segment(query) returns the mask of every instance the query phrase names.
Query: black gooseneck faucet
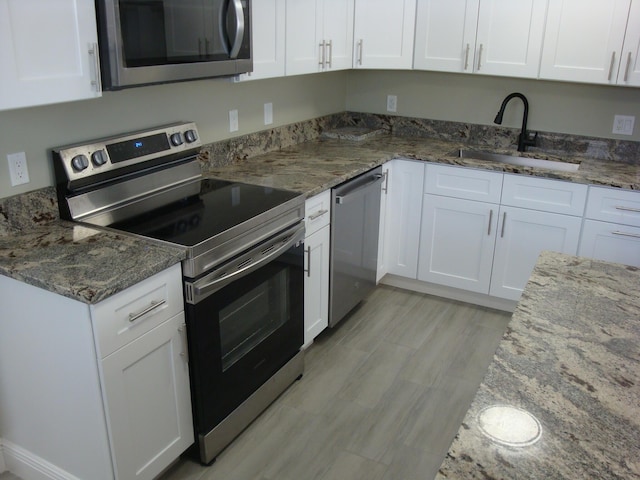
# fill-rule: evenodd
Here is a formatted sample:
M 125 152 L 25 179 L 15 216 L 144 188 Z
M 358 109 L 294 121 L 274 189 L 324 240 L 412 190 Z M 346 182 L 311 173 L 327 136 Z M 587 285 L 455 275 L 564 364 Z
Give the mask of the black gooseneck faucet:
M 508 95 L 503 101 L 498 113 L 494 119 L 494 123 L 500 125 L 502 124 L 504 111 L 509 101 L 514 98 L 519 98 L 523 101 L 524 107 L 524 111 L 522 125 L 520 134 L 518 138 L 518 146 L 517 151 L 524 152 L 528 146 L 535 146 L 536 144 L 538 134 L 537 132 L 532 136 L 527 130 L 528 110 L 529 106 L 527 98 L 521 93 L 514 92 Z

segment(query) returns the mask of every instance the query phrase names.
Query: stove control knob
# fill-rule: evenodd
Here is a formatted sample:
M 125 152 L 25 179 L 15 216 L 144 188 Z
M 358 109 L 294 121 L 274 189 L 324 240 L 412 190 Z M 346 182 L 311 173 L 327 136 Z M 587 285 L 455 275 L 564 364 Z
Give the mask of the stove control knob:
M 195 142 L 198 138 L 197 134 L 195 130 L 190 129 L 190 130 L 185 131 L 184 135 L 187 143 L 191 143 Z
M 76 156 L 71 160 L 71 164 L 74 171 L 79 172 L 85 169 L 90 165 L 86 156 L 82 154 Z
M 182 135 L 181 133 L 173 133 L 175 134 L 171 134 L 170 139 L 172 145 L 176 147 L 179 146 L 183 144 L 183 140 Z
M 91 159 L 93 164 L 97 167 L 104 165 L 107 161 L 108 159 L 104 150 L 98 150 L 93 153 L 92 152 Z

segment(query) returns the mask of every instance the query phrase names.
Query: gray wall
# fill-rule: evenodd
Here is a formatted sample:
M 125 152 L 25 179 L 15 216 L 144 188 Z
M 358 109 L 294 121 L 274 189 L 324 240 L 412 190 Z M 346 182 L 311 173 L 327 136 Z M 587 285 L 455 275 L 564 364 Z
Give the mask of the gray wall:
M 530 100 L 529 127 L 534 130 L 640 141 L 640 88 L 611 87 L 472 75 L 413 71 L 354 71 L 288 77 L 235 84 L 225 79 L 210 80 L 137 88 L 116 92 L 105 92 L 101 99 L 0 112 L 0 198 L 52 185 L 54 181 L 47 148 L 181 120 L 195 120 L 204 143 L 271 128 L 263 124 L 263 104 L 272 101 L 274 112 L 274 127 L 346 110 L 386 114 L 386 95 L 398 95 L 398 115 L 486 124 L 491 124 L 504 96 L 513 91 L 523 92 Z M 10 187 L 6 154 L 26 151 L 31 182 L 22 186 Z M 635 115 L 638 122 L 632 137 L 611 134 L 614 114 Z M 515 99 L 508 107 L 504 120 L 504 126 L 520 127 L 522 104 Z M 227 112 L 238 108 L 240 129 L 237 133 L 229 133 Z
M 346 104 L 348 110 L 372 113 L 386 113 L 386 98 L 388 94 L 398 95 L 398 115 L 440 120 L 461 121 L 478 124 L 493 124 L 493 120 L 504 97 L 511 92 L 520 92 L 527 96 L 530 105 L 528 127 L 533 130 L 640 141 L 640 88 L 602 86 L 465 74 L 413 71 L 356 71 L 349 72 Z M 612 134 L 614 114 L 635 115 L 636 122 L 633 136 Z M 514 99 L 510 102 L 505 113 L 503 125 L 510 127 L 521 127 L 523 107 L 521 100 Z
M 182 120 L 196 121 L 202 140 L 206 143 L 343 111 L 345 110 L 346 85 L 346 71 L 235 83 L 225 79 L 219 79 L 135 88 L 116 92 L 104 92 L 103 98 L 39 107 L 6 111 L 0 111 L 0 198 L 6 197 L 54 184 L 53 170 L 46 150 L 54 147 Z M 11 186 L 6 154 L 20 151 L 26 152 L 30 183 L 15 187 Z M 228 111 L 236 108 L 239 113 L 239 132 L 229 133 Z M 273 124 L 265 127 L 263 113 L 264 103 L 273 102 Z

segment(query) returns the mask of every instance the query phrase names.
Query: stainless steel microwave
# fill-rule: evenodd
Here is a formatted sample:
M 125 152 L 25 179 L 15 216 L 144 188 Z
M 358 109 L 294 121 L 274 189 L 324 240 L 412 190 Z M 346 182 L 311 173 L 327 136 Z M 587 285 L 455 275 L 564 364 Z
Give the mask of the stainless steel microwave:
M 102 78 L 104 90 L 116 90 L 130 87 L 238 74 L 252 71 L 253 65 L 251 54 L 251 0 L 97 0 L 97 7 Z

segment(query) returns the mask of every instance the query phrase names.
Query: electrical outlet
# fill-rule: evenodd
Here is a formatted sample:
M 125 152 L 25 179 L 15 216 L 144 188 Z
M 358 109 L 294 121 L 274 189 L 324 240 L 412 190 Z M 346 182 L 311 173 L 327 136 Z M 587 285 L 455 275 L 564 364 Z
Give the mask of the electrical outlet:
M 397 110 L 397 96 L 395 95 L 388 95 L 387 98 L 387 111 L 392 112 L 396 112 Z
M 634 126 L 635 120 L 635 116 L 614 115 L 614 120 L 613 129 L 612 133 L 616 134 L 627 135 L 633 135 Z
M 273 123 L 273 104 L 270 102 L 264 104 L 264 123 L 265 125 L 269 125 Z
M 11 185 L 14 186 L 29 183 L 29 176 L 25 152 L 20 152 L 7 155 L 9 166 Z
M 229 131 L 231 132 L 235 132 L 239 130 L 239 127 L 238 110 L 236 109 L 229 111 Z

